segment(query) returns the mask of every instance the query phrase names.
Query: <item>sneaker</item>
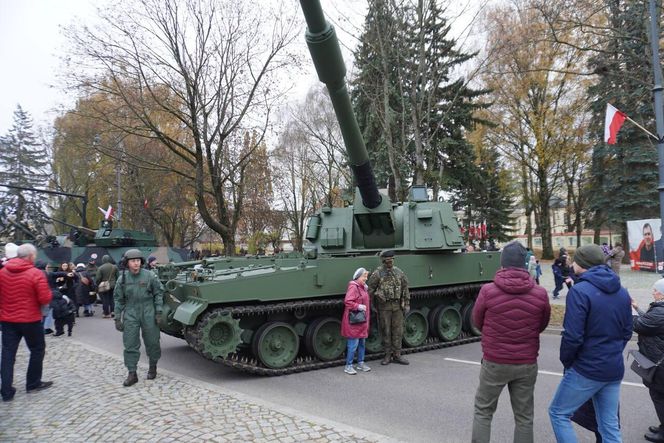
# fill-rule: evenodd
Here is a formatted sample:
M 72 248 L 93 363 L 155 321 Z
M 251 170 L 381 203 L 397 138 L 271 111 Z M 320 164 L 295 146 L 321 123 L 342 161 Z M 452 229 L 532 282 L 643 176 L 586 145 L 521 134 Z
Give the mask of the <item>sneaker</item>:
M 353 365 L 346 365 L 344 371 L 346 374 L 353 375 L 357 374 L 357 372 L 355 370 L 352 366 Z
M 368 372 L 371 371 L 371 368 L 363 362 L 358 363 L 355 368 L 358 371 L 364 372 Z
M 54 331 L 50 328 L 46 328 L 44 332 L 46 336 L 47 335 L 52 334 Z

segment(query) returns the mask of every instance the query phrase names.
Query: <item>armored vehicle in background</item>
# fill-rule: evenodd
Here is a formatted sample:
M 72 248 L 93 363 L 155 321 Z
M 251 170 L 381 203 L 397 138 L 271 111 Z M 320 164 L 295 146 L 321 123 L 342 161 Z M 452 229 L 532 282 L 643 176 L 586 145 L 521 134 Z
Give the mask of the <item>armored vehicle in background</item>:
M 344 364 L 345 339 L 340 335 L 340 321 L 347 284 L 358 267 L 374 270 L 380 263 L 378 255 L 382 249 L 394 249 L 395 264 L 407 274 L 411 290 L 411 309 L 406 316 L 403 354 L 476 341 L 479 333 L 470 322 L 472 307 L 481 284 L 491 280 L 499 266 L 499 255 L 495 253 L 461 253 L 463 242 L 457 221 L 449 203 L 429 201 L 425 187 L 413 186 L 407 202 L 392 202 L 378 191 L 366 149 L 353 113 L 345 82 L 345 68 L 334 29 L 325 19 L 318 0 L 300 0 L 308 27 L 306 39 L 320 80 L 326 84 L 340 127 L 357 186 L 354 205 L 344 208 L 325 207 L 309 219 L 305 236 L 310 243 L 302 258 L 276 258 L 247 265 L 247 261 L 227 260 L 204 261 L 162 268 L 165 284 L 164 313 L 160 327 L 163 332 L 185 338 L 189 345 L 205 357 L 244 371 L 265 375 L 278 375 Z M 368 358 L 382 355 L 379 330 L 373 314 L 367 346 Z
M 100 266 L 103 255 L 109 255 L 115 263 L 119 263 L 125 251 L 132 248 L 139 248 L 145 256 L 154 255 L 160 263 L 181 262 L 188 260 L 188 252 L 184 249 L 158 246 L 155 237 L 151 234 L 141 231 L 118 228 L 114 228 L 112 220 L 103 220 L 99 229 L 95 230 L 81 226 L 74 225 L 53 219 L 57 223 L 63 224 L 71 228 L 69 235 L 63 235 L 55 237 L 55 241 L 37 242 L 38 250 L 38 259 L 45 261 L 50 267 L 58 268 L 62 262 L 87 263 L 91 260 L 96 260 L 96 264 Z

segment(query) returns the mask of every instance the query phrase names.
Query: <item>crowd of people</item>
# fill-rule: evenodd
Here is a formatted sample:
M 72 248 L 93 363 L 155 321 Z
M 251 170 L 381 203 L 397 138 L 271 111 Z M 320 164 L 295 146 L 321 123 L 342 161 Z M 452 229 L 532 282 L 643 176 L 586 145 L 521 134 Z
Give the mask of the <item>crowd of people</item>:
M 614 248 L 587 245 L 577 248 L 569 265 L 567 251 L 562 249 L 552 267 L 556 282 L 553 297 L 557 298 L 563 284 L 568 286 L 560 352 L 564 373 L 548 409 L 553 434 L 559 442 L 576 441 L 572 420 L 595 432 L 598 442 L 621 442 L 619 407 L 620 387 L 625 371 L 623 352 L 634 331 L 639 334 L 638 351 L 655 366 L 655 375 L 644 380 L 659 420 L 644 436 L 647 441 L 664 442 L 664 373 L 656 369 L 664 360 L 664 279 L 658 280 L 653 287 L 653 302 L 645 312 L 622 285 L 616 264 L 624 255 L 619 244 Z M 158 361 L 161 355 L 158 324 L 162 321 L 163 287 L 153 269 L 157 262 L 153 257 L 145 258 L 139 249 L 127 250 L 120 269 L 105 255 L 99 268 L 78 264 L 64 263 L 55 271 L 47 272 L 37 258 L 37 250 L 32 244 L 5 246 L 5 257 L 0 270 L 0 323 L 2 327 L 1 394 L 5 402 L 14 398 L 13 373 L 18 344 L 24 339 L 30 351 L 25 387 L 28 394 L 49 388 L 53 382 L 41 380 L 48 318 L 53 318 L 56 336 L 71 335 L 77 316 L 94 316 L 93 305 L 98 295 L 103 307 L 103 317 L 114 319 L 116 329 L 122 332 L 127 377 L 122 384 L 129 387 L 138 382 L 137 367 L 142 336 L 149 362 L 148 379 L 156 378 Z M 539 285 L 541 266 L 531 251 L 515 241 L 507 244 L 500 252 L 500 267 L 492 282 L 482 285 L 472 311 L 473 324 L 481 331 L 482 360 L 475 400 L 472 433 L 472 442 L 490 442 L 491 424 L 502 391 L 507 385 L 515 421 L 514 442 L 534 442 L 534 391 L 538 372 L 537 359 L 540 347 L 540 335 L 548 325 L 551 312 L 547 291 Z M 410 294 L 406 274 L 395 265 L 395 252 L 388 250 L 380 254 L 381 265 L 371 273 L 364 268 L 357 268 L 348 284 L 341 324 L 341 333 L 347 340 L 345 373 L 351 375 L 372 370 L 365 362 L 365 342 L 369 335 L 372 303 L 375 309 L 385 352 L 381 365 L 410 363 L 401 354 L 405 318 L 410 309 Z
M 163 288 L 154 270 L 158 263 L 156 257 L 151 256 L 146 260 L 139 249 L 131 249 L 125 252 L 120 269 L 107 254 L 102 259 L 102 264 L 98 269 L 93 256 L 87 264 L 62 263 L 56 271 L 46 271 L 46 263 L 37 260 L 37 250 L 34 245 L 27 243 L 17 246 L 9 242 L 5 247 L 5 255 L 0 263 L 0 324 L 2 335 L 2 353 L 0 359 L 0 393 L 3 401 L 12 401 L 17 390 L 13 385 L 14 364 L 19 343 L 24 339 L 30 352 L 30 356 L 26 378 L 26 391 L 30 393 L 49 388 L 54 382 L 42 380 L 43 359 L 45 354 L 45 336 L 51 334 L 57 337 L 64 335 L 72 336 L 76 318 L 81 316 L 90 317 L 94 315 L 93 305 L 102 302 L 103 318 L 114 318 L 116 330 L 123 332 L 124 359 L 129 374 L 122 384 L 129 387 L 137 382 L 136 366 L 140 356 L 140 340 L 141 332 L 149 361 L 148 379 L 155 379 L 157 374 L 157 363 L 161 355 L 158 324 L 161 319 L 163 299 Z

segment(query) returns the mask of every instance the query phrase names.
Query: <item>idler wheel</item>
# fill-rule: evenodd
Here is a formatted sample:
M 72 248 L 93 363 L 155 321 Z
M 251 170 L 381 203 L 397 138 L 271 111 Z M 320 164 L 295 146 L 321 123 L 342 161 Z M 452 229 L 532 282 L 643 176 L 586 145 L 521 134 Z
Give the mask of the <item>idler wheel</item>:
M 239 319 L 234 319 L 229 312 L 217 309 L 206 313 L 196 325 L 193 337 L 188 337 L 187 341 L 198 350 L 201 354 L 210 359 L 225 358 L 230 354 L 236 352 L 238 345 L 242 342 L 241 338 L 242 330 L 239 325 Z M 193 338 L 193 343 L 189 340 Z
M 420 310 L 411 310 L 406 316 L 404 320 L 403 343 L 406 347 L 416 347 L 424 343 L 428 335 L 429 325 L 426 317 Z
M 299 338 L 294 328 L 289 324 L 282 322 L 271 322 L 265 324 L 258 329 L 254 335 L 252 346 L 253 354 L 267 367 L 273 369 L 279 369 L 284 368 L 292 364 L 298 352 L 299 346 Z
M 442 340 L 447 342 L 455 340 L 460 335 L 462 328 L 462 320 L 460 312 L 454 306 L 439 305 L 430 313 L 431 327 L 431 332 Z
M 314 356 L 322 361 L 329 361 L 334 360 L 340 357 L 346 347 L 345 339 L 340 335 L 341 323 L 338 319 L 331 317 L 323 317 L 315 320 L 309 324 L 304 335 L 305 341 L 305 346 L 309 354 Z

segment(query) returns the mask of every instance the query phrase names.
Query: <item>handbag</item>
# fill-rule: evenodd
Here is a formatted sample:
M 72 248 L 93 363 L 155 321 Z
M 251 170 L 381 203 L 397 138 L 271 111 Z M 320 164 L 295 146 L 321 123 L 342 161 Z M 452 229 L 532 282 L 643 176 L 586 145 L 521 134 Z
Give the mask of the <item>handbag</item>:
M 652 383 L 656 371 L 661 362 L 664 360 L 664 356 L 656 363 L 653 362 L 637 350 L 633 350 L 629 352 L 633 356 L 633 361 L 630 367 L 634 372 L 642 378 L 644 382 Z
M 98 286 L 98 292 L 106 292 L 110 290 L 110 281 L 102 281 Z
M 352 324 L 357 324 L 366 322 L 366 311 L 354 310 L 353 310 L 349 312 L 349 323 Z

